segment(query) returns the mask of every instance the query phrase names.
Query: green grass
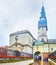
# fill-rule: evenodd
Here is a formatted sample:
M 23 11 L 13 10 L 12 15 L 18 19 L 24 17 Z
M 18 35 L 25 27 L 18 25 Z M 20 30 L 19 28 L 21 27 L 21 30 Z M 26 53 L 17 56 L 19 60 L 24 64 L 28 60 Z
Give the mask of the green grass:
M 0 63 L 9 63 L 18 62 L 28 60 L 32 60 L 28 58 L 23 58 L 25 59 L 15 60 L 17 59 L 5 60 L 0 60 Z

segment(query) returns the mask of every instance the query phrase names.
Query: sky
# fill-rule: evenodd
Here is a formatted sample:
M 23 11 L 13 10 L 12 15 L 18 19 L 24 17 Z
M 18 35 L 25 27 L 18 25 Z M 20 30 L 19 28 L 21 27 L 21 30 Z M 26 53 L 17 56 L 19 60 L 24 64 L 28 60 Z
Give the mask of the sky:
M 42 8 L 42 3 L 44 3 L 44 5 L 46 13 L 47 21 L 48 29 L 47 33 L 48 37 L 48 39 L 56 39 L 56 28 L 55 30 L 56 26 L 56 0 L 0 0 L 0 46 L 9 45 L 9 34 L 13 33 L 13 32 L 25 30 L 29 30 L 33 36 L 37 39 L 38 39 L 38 21 L 40 16 L 41 6 Z

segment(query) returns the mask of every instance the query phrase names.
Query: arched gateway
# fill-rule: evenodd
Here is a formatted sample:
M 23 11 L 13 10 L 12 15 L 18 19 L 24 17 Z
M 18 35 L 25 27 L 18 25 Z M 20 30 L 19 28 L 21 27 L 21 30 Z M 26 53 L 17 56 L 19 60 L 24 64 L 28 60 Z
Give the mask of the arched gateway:
M 14 51 L 15 55 L 16 56 L 20 56 L 20 52 L 17 50 Z

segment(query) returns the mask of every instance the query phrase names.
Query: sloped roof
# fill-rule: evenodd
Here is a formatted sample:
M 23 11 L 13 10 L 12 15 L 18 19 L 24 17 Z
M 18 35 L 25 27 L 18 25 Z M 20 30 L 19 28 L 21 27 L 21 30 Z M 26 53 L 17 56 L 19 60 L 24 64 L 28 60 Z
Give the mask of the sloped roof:
M 49 56 L 56 56 L 56 49 L 55 51 L 49 54 Z
M 56 39 L 49 39 L 48 38 L 47 43 L 52 44 L 56 44 Z
M 10 34 L 10 37 L 16 35 L 24 34 L 27 33 L 35 40 L 36 40 L 31 33 L 27 30 L 22 30 L 24 31 L 18 31 Z
M 35 41 L 33 44 L 33 45 L 37 45 L 46 44 L 56 44 L 56 39 L 48 39 L 48 41 L 47 42 L 43 42 L 36 40 Z
M 39 45 L 43 44 L 43 42 L 36 40 L 33 42 L 33 45 Z

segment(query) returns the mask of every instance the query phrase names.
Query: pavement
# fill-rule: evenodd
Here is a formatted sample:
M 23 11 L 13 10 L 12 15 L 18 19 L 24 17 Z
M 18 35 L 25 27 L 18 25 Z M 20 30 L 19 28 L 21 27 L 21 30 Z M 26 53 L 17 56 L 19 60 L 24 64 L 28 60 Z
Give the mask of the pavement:
M 50 61 L 55 65 L 56 65 L 56 63 L 50 59 L 48 60 Z
M 39 62 L 35 63 L 34 62 L 34 60 L 25 60 L 27 61 L 23 61 L 11 63 L 0 63 L 0 65 L 17 65 L 15 64 L 20 65 L 29 65 L 30 63 L 34 63 L 34 64 L 35 65 L 50 65 L 44 61 L 41 61 L 41 64 L 39 64 L 37 63 Z M 56 65 L 56 63 L 54 64 L 55 65 Z M 49 60 L 50 60 L 50 59 L 49 58 Z M 52 60 L 52 62 L 53 62 L 53 61 Z
M 1 63 L 0 65 L 29 65 L 29 64 L 34 62 L 34 60 L 26 60 L 28 61 L 23 61 L 11 63 Z

